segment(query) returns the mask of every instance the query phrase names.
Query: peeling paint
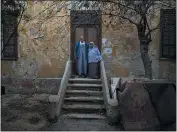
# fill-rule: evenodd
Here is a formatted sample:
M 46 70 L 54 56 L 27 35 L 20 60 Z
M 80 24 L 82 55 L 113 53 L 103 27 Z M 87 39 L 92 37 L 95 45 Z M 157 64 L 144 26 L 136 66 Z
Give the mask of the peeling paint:
M 44 35 L 43 31 L 41 30 L 42 24 L 40 23 L 35 23 L 37 24 L 33 24 L 32 28 L 31 26 L 29 30 L 29 36 L 32 38 L 30 39 L 35 39 L 43 37 Z
M 61 4 L 53 5 L 51 10 L 43 12 L 39 15 L 33 20 L 27 21 L 24 18 L 21 22 L 18 28 L 18 32 L 19 36 L 18 41 L 19 42 L 18 49 L 18 55 L 19 57 L 17 61 L 2 61 L 2 71 L 1 75 L 4 77 L 23 77 L 27 78 L 34 77 L 61 77 L 64 71 L 66 61 L 67 61 L 69 52 L 70 36 L 70 17 L 57 17 L 59 16 L 68 15 L 69 11 L 64 8 L 63 9 Z M 141 59 L 139 42 L 136 27 L 128 22 L 124 20 L 122 25 L 120 20 L 116 18 L 112 20 L 106 16 L 102 16 L 102 45 L 101 49 L 103 57 L 105 64 L 106 72 L 109 77 L 114 76 L 125 76 L 138 77 L 144 75 L 144 67 Z M 176 78 L 176 63 L 168 61 L 159 61 L 160 44 L 159 39 L 160 31 L 159 30 L 152 32 L 152 41 L 149 46 L 149 54 L 152 61 L 153 73 L 153 78 Z M 46 8 L 54 3 L 51 1 L 43 1 L 35 3 L 34 1 L 28 1 L 28 5 L 25 13 L 33 17 Z M 154 19 L 150 26 L 155 26 L 158 20 Z M 111 23 L 108 27 L 108 24 L 111 20 Z
M 103 55 L 111 55 L 112 53 L 112 48 L 104 48 L 103 51 Z
M 139 77 L 143 77 L 145 73 L 144 71 L 144 67 L 141 56 L 140 52 L 140 48 L 139 41 L 136 28 L 135 26 L 129 23 L 125 23 L 121 24 L 117 21 L 113 24 L 111 23 L 107 28 L 107 24 L 111 18 L 108 18 L 103 16 L 103 19 L 102 28 L 107 30 L 102 30 L 102 51 L 103 57 L 105 64 L 106 72 L 109 77 L 116 76 Z M 159 30 L 158 30 L 152 33 L 152 41 L 149 46 L 149 54 L 152 61 L 153 74 L 153 78 L 176 78 L 176 75 L 172 72 L 173 70 L 176 74 L 176 68 L 173 67 L 177 65 L 174 63 L 169 61 L 163 62 L 159 61 L 160 42 L 159 41 Z M 153 25 L 157 24 L 158 20 L 153 20 Z M 110 55 L 111 52 L 107 52 L 111 47 L 112 49 L 112 55 Z M 169 69 L 170 66 L 172 70 Z M 105 22 L 103 21 L 106 20 Z
M 65 30 L 69 28 L 67 26 L 64 22 L 69 19 L 67 17 L 63 17 L 62 19 L 58 17 L 53 17 L 46 19 L 47 14 L 43 12 L 34 19 L 27 22 L 25 19 L 22 19 L 21 23 L 19 24 L 18 31 L 19 36 L 18 39 L 19 44 L 18 49 L 18 55 L 19 57 L 17 61 L 2 61 L 2 73 L 6 75 L 6 76 L 20 78 L 18 77 L 25 78 L 44 77 L 61 77 L 64 71 L 65 62 L 66 62 L 68 58 L 69 38 L 69 30 Z M 36 4 L 32 1 L 28 3 L 27 9 L 24 13 L 29 14 L 33 17 L 43 10 L 44 5 L 48 4 L 49 6 L 53 4 L 52 0 L 47 2 L 46 1 L 42 1 L 38 4 Z M 50 29 L 59 29 L 61 26 L 64 30 L 60 30 L 63 32 L 54 32 Z M 61 15 L 65 15 L 63 11 L 61 12 L 58 10 L 57 14 L 54 14 L 57 16 L 59 12 Z M 52 60 L 55 59 L 55 62 Z

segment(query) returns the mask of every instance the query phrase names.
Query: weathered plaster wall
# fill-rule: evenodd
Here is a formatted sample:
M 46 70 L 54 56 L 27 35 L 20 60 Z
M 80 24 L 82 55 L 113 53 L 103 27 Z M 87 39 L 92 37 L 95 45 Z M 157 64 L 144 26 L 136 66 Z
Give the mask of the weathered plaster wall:
M 137 33 L 137 30 L 135 26 L 126 21 L 122 22 L 124 23 L 120 23 L 120 21 L 115 18 L 110 18 L 106 16 L 102 16 L 102 53 L 105 63 L 106 72 L 109 77 L 113 77 L 117 76 L 122 77 L 144 77 L 145 71 L 144 73 L 144 68 L 140 53 L 140 48 L 139 41 Z M 176 78 L 176 64 L 174 61 L 164 60 L 166 61 L 161 61 L 159 60 L 160 56 L 160 32 L 161 31 L 157 30 L 152 33 L 152 41 L 149 46 L 149 54 L 152 61 L 153 74 L 153 78 L 163 79 L 167 78 L 174 79 Z M 152 19 L 151 26 L 155 26 L 158 24 L 156 19 Z
M 25 16 L 21 22 L 18 29 L 19 36 L 18 41 L 18 51 L 19 57 L 17 61 L 2 61 L 2 69 L 1 67 L 3 77 L 20 77 L 24 78 L 43 77 L 62 77 L 67 59 L 68 59 L 70 37 L 69 16 L 67 16 L 69 11 L 65 8 L 62 9 L 63 3 L 49 1 L 37 2 L 29 1 L 28 4 L 27 9 L 25 12 Z M 139 42 L 137 34 L 137 29 L 133 25 L 126 21 L 122 23 L 117 19 L 112 19 L 102 15 L 102 52 L 103 58 L 105 62 L 106 71 L 109 77 L 115 76 L 128 77 L 144 77 L 144 67 L 141 59 Z M 153 40 L 149 46 L 149 51 L 152 62 L 153 72 L 153 78 L 169 78 L 176 79 L 176 63 L 168 60 L 164 61 L 159 61 L 160 42 L 159 39 L 160 37 L 158 29 L 153 34 Z M 158 21 L 153 19 L 152 24 L 156 25 Z M 46 9 L 45 11 L 42 10 Z M 42 13 L 39 12 L 43 11 Z
M 33 1 L 29 1 L 25 12 L 22 20 L 18 28 L 18 35 L 19 33 L 18 42 L 18 57 L 19 57 L 17 61 L 2 61 L 2 75 L 6 77 L 17 77 L 21 78 L 46 77 L 61 77 L 64 71 L 65 65 L 68 58 L 69 40 L 70 36 L 69 29 L 69 24 L 68 22 L 69 18 L 67 15 L 67 10 L 64 8 L 62 8 L 62 4 L 58 4 L 60 6 L 57 6 L 57 2 L 47 1 L 39 2 Z M 43 12 L 41 11 L 46 10 Z
M 105 27 L 106 22 L 102 24 L 103 29 L 102 36 L 102 52 L 104 60 L 105 60 L 106 70 L 109 76 L 120 76 L 124 77 L 134 75 L 134 76 L 143 75 L 144 72 L 142 68 L 144 67 L 140 58 L 139 49 L 138 44 L 137 46 L 138 41 L 136 33 L 136 29 L 130 24 L 128 24 L 120 25 L 119 23 L 115 25 L 112 25 L 107 28 Z M 134 64 L 134 66 L 131 65 Z M 110 49 L 110 53 L 109 51 Z

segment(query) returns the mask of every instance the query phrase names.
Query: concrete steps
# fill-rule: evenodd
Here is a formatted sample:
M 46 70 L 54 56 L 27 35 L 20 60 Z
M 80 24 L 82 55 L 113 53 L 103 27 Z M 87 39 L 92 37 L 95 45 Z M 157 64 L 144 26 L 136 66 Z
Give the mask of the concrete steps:
M 63 105 L 63 110 L 70 112 L 74 112 L 78 113 L 76 112 L 81 113 L 100 113 L 98 112 L 102 113 L 105 112 L 105 109 L 103 105 L 97 105 L 99 104 L 95 105 L 96 104 L 92 105 L 83 104 L 85 105 L 76 104 L 73 104 L 71 105 Z
M 78 96 L 87 96 L 85 97 L 92 96 L 102 96 L 103 94 L 103 92 L 102 91 L 98 91 L 84 90 L 67 90 L 66 92 L 66 96 L 65 97 L 76 96 L 80 97 Z
M 68 84 L 68 90 L 86 90 L 97 91 L 101 91 L 102 89 L 102 85 L 100 84 L 85 84 L 79 83 L 75 83 L 73 84 Z
M 64 118 L 81 119 L 105 119 L 105 111 L 103 95 L 102 88 L 101 80 L 99 79 L 78 78 L 77 78 L 71 78 L 70 80 L 69 78 L 69 83 L 65 94 L 64 103 L 62 109 L 63 116 Z
M 73 113 L 68 113 L 70 114 L 66 114 L 62 117 L 66 118 L 77 119 L 105 119 L 107 118 L 103 115 L 99 114 L 87 114 Z
M 100 84 L 68 84 L 68 87 L 92 87 L 99 88 L 103 86 Z
M 82 102 L 89 103 L 87 102 L 98 103 L 103 103 L 104 102 L 103 97 L 67 97 L 69 98 L 64 98 L 64 101 L 69 102 Z
M 95 79 L 81 78 L 72 78 L 68 80 L 70 81 L 69 82 L 72 84 L 73 83 L 80 83 L 85 84 L 83 83 L 89 84 L 93 84 L 91 83 L 97 84 L 101 84 L 101 79 Z

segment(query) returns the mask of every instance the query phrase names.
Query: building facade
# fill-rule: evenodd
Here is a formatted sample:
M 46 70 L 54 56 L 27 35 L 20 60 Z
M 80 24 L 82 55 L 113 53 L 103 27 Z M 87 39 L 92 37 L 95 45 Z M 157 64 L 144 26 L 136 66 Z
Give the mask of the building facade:
M 106 70 L 108 77 L 144 77 L 144 68 L 140 52 L 140 46 L 136 27 L 127 21 L 122 22 L 117 18 L 111 18 L 101 13 L 104 8 L 95 8 L 91 10 L 99 10 L 100 14 L 99 21 L 96 25 L 90 22 L 90 26 L 78 25 L 74 28 L 72 28 L 73 22 L 71 18 L 73 10 L 82 10 L 82 6 L 86 6 L 81 4 L 81 8 L 79 8 L 71 2 L 59 1 L 28 1 L 25 6 L 25 10 L 17 30 L 16 39 L 12 38 L 13 42 L 9 42 L 12 48 L 7 49 L 10 45 L 7 45 L 1 57 L 1 74 L 2 78 L 61 78 L 64 72 L 65 66 L 68 59 L 73 56 L 73 46 L 81 35 L 85 35 L 88 41 L 94 40 L 98 45 L 101 51 L 105 65 Z M 152 62 L 153 78 L 156 79 L 176 79 L 176 59 L 168 57 L 163 57 L 162 50 L 164 41 L 171 41 L 162 39 L 162 32 L 165 32 L 161 29 L 155 30 L 152 34 L 152 41 L 149 46 L 149 54 Z M 0 28 L 3 29 L 2 35 L 3 39 L 2 48 L 7 40 L 7 39 L 10 34 L 6 35 L 8 31 L 4 31 L 4 28 Z M 154 18 L 151 22 L 155 25 L 158 23 L 159 19 Z M 163 14 L 161 10 L 155 13 L 159 16 Z M 170 54 L 173 50 L 168 50 L 166 54 Z M 20 15 L 17 19 L 17 22 L 20 18 Z M 161 16 L 162 20 L 165 16 Z M 15 44 L 14 41 L 18 41 Z

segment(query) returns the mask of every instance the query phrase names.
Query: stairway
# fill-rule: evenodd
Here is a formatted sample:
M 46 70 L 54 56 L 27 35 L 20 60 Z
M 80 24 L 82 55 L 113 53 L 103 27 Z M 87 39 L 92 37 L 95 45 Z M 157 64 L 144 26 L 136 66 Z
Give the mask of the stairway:
M 68 84 L 65 95 L 59 120 L 58 121 L 43 129 L 43 131 L 121 131 L 122 129 L 119 125 L 115 125 L 115 126 L 108 124 L 108 121 L 106 117 L 106 110 L 104 106 L 103 94 L 102 89 L 102 81 L 99 79 L 76 78 L 70 78 Z
M 62 115 L 64 118 L 75 119 L 106 119 L 105 112 L 104 101 L 103 99 L 102 84 L 100 79 L 96 79 L 78 78 L 70 78 L 69 81 L 65 95 L 63 107 L 62 105 Z

